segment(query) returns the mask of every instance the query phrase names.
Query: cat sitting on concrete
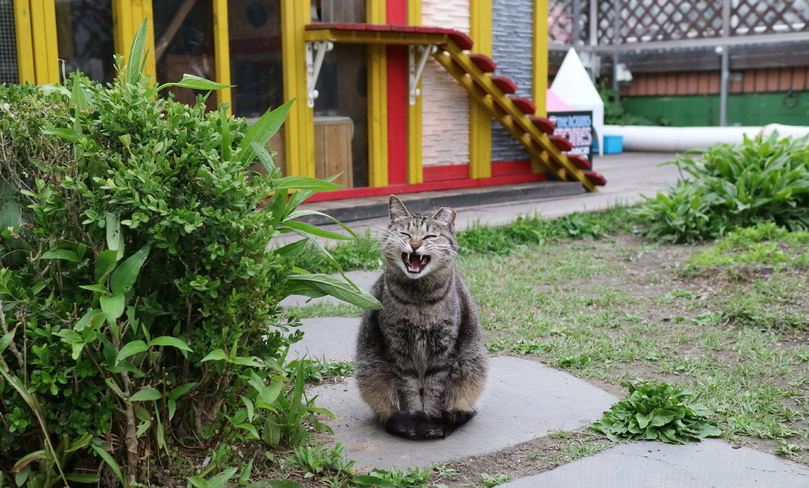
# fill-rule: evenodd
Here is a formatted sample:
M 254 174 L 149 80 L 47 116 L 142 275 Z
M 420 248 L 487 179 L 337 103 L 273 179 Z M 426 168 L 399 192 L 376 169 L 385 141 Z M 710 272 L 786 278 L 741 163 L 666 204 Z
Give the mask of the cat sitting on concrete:
M 391 195 L 389 204 L 390 224 L 380 240 L 385 269 L 371 292 L 382 304 L 382 309 L 365 312 L 358 337 L 355 374 L 362 397 L 370 406 L 389 433 L 412 439 L 444 438 L 475 415 L 474 404 L 482 393 L 487 373 L 487 358 L 475 303 L 455 265 L 458 243 L 454 233 L 455 210 L 443 207 L 430 216 L 411 214 L 397 197 Z

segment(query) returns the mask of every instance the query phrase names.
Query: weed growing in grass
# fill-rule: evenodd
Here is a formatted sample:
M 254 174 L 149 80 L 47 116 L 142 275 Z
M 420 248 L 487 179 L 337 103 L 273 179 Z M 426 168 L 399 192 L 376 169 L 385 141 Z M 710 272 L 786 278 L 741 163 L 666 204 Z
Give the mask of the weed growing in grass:
M 333 447 L 329 448 L 319 445 L 296 447 L 291 455 L 286 458 L 286 463 L 301 470 L 303 473 L 304 478 L 309 478 L 320 477 L 328 475 L 335 477 L 350 479 L 353 475 L 353 471 L 354 461 L 347 460 L 345 456 L 345 450 L 343 444 L 338 444 Z
M 307 383 L 321 383 L 329 379 L 350 376 L 353 372 L 353 364 L 349 362 L 330 362 L 323 358 L 318 359 L 309 359 L 293 360 L 287 364 L 287 368 L 290 372 L 296 370 L 299 366 L 303 368 L 303 374 Z
M 490 488 L 507 483 L 507 482 L 511 481 L 511 477 L 505 474 L 491 475 L 487 473 L 482 473 L 481 478 L 482 486 L 485 488 Z
M 721 430 L 709 419 L 711 412 L 704 406 L 696 402 L 697 398 L 689 390 L 679 389 L 664 383 L 655 384 L 649 383 L 623 383 L 630 390 L 627 398 L 615 404 L 597 421 L 592 424 L 593 429 L 606 435 L 610 440 L 629 439 L 658 440 L 667 443 L 684 444 L 690 441 L 698 441 L 704 438 L 720 436 Z
M 414 467 L 403 470 L 389 470 L 377 468 L 372 470 L 366 475 L 359 475 L 354 477 L 353 481 L 355 485 L 380 488 L 419 488 L 426 487 L 430 481 L 432 472 L 430 469 L 422 469 Z

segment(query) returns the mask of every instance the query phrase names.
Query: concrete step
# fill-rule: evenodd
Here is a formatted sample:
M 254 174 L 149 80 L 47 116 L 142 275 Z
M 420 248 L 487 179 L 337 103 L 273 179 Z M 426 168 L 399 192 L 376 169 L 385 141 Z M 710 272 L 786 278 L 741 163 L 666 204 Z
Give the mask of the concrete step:
M 735 448 L 726 442 L 714 438 L 702 442 L 683 445 L 671 445 L 654 442 L 639 442 L 615 447 L 537 475 L 519 479 L 501 486 L 505 488 L 615 488 L 638 487 L 673 488 L 696 487 L 729 488 L 809 488 L 809 468 L 774 456 L 747 448 Z
M 411 212 L 423 213 L 443 207 L 462 208 L 475 206 L 557 198 L 582 194 L 585 192 L 579 182 L 534 182 L 519 184 L 424 192 L 401 195 L 402 199 Z M 345 223 L 388 216 L 388 196 L 311 203 L 303 204 L 300 208 L 318 210 L 326 213 Z M 331 220 L 318 216 L 308 216 L 300 219 L 316 225 L 332 224 Z

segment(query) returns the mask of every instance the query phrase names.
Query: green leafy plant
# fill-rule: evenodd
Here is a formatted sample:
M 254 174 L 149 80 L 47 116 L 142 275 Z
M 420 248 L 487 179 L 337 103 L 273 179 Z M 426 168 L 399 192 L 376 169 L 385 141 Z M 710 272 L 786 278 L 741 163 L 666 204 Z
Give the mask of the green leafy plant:
M 307 446 L 300 446 L 295 448 L 293 452 L 285 461 L 290 465 L 296 467 L 302 471 L 305 478 L 320 478 L 328 475 L 334 480 L 339 479 L 345 481 L 350 480 L 353 476 L 353 471 L 354 461 L 347 460 L 345 456 L 345 450 L 343 444 L 337 444 L 331 448 L 327 448 L 321 445 Z
M 691 151 L 679 156 L 671 163 L 688 176 L 669 190 L 647 199 L 639 211 L 639 216 L 648 223 L 647 235 L 658 240 L 673 242 L 694 242 L 718 237 L 734 229 L 766 222 L 773 222 L 790 230 L 809 230 L 809 136 L 801 138 L 779 138 L 776 132 L 766 137 L 760 135 L 754 139 L 745 138 L 744 142 L 736 145 L 724 144 L 714 145 L 706 151 Z
M 432 473 L 430 469 L 423 469 L 414 467 L 403 470 L 390 470 L 378 468 L 372 470 L 366 475 L 358 475 L 354 477 L 353 483 L 358 486 L 364 486 L 380 488 L 417 488 L 426 487 L 430 481 Z
M 315 430 L 325 428 L 317 416 L 328 414 L 305 395 L 303 368 L 287 369 L 284 364 L 290 340 L 278 303 L 289 294 L 332 295 L 361 307 L 379 307 L 375 299 L 347 280 L 311 272 L 292 263 L 312 236 L 352 239 L 354 235 L 325 232 L 296 220 L 307 213 L 297 206 L 315 192 L 338 187 L 331 182 L 301 177 L 282 177 L 264 144 L 282 125 L 292 101 L 266 113 L 251 126 L 220 111 L 207 112 L 204 103 L 188 106 L 162 96 L 165 87 L 180 86 L 209 91 L 223 86 L 188 74 L 180 82 L 154 87 L 143 75 L 145 23 L 136 36 L 127 65 L 117 58 L 118 76 L 110 85 L 97 84 L 73 74 L 62 87 L 46 90 L 31 86 L 0 86 L 0 159 L 0 217 L 7 226 L 0 231 L 0 472 L 48 487 L 82 474 L 84 482 L 98 476 L 98 468 L 79 473 L 73 467 L 98 466 L 125 486 L 148 479 L 149 465 L 157 458 L 171 458 L 180 446 L 217 450 L 219 445 L 255 438 L 273 447 L 299 444 Z M 267 250 L 274 236 L 293 233 L 303 240 Z M 217 486 L 219 478 L 206 471 L 194 482 Z M 249 169 L 257 159 L 264 167 L 266 175 Z
M 297 368 L 299 364 L 303 365 L 305 381 L 308 383 L 320 383 L 329 379 L 350 376 L 353 371 L 353 364 L 349 362 L 330 362 L 323 358 L 319 359 L 301 359 L 292 361 L 286 364 L 288 369 L 293 370 Z
M 511 481 L 511 477 L 505 474 L 491 475 L 487 473 L 483 473 L 481 476 L 482 487 L 487 488 L 492 488 L 496 486 L 501 485 L 510 481 Z
M 684 444 L 690 441 L 698 441 L 707 437 L 718 437 L 722 431 L 709 419 L 711 412 L 704 406 L 696 402 L 697 398 L 689 390 L 679 389 L 665 383 L 654 384 L 650 383 L 622 383 L 629 391 L 628 396 L 614 405 L 597 421 L 592 424 L 593 429 L 606 435 L 610 440 L 629 439 L 656 440 L 667 443 Z

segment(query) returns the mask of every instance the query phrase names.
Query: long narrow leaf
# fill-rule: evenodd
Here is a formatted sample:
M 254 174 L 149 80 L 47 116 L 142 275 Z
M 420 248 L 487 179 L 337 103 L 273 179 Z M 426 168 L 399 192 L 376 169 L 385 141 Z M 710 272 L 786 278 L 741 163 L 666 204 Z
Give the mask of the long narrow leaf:
M 144 19 L 132 43 L 127 61 L 126 80 L 129 83 L 137 83 L 140 79 L 142 75 L 142 67 L 145 56 L 145 46 L 147 30 L 147 21 Z
M 283 225 L 291 229 L 297 230 L 313 236 L 336 240 L 353 240 L 354 237 L 326 230 L 316 226 L 302 222 L 293 220 L 291 221 L 285 221 Z
M 315 292 L 324 293 L 332 296 L 338 299 L 358 306 L 367 309 L 380 309 L 381 305 L 378 300 L 349 281 L 341 281 L 329 275 L 321 274 L 310 274 L 306 275 L 293 275 L 289 276 L 289 280 L 307 286 Z M 306 292 L 306 287 L 301 290 Z
M 267 112 L 259 118 L 247 132 L 241 142 L 239 150 L 239 160 L 247 165 L 253 160 L 254 152 L 252 145 L 254 142 L 263 145 L 280 129 L 286 119 L 289 110 L 294 101 L 294 99 L 287 102 L 273 110 Z

